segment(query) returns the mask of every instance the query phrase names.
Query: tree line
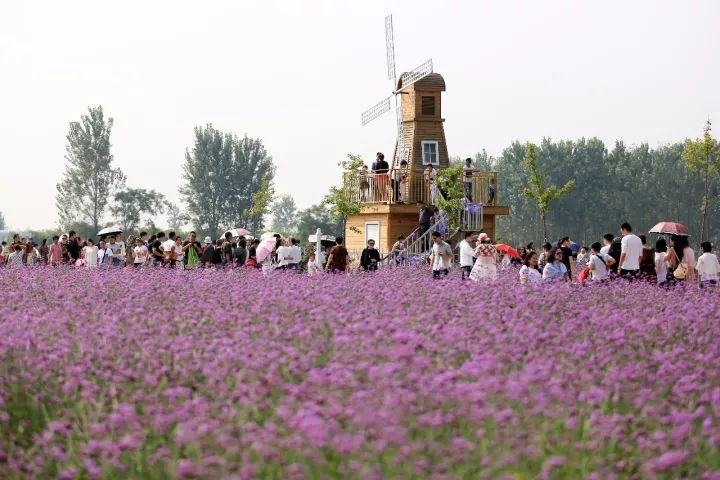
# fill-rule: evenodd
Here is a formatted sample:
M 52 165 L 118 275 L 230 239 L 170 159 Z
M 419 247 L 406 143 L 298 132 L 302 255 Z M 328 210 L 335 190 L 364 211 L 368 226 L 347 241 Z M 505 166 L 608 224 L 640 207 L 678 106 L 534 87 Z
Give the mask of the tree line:
M 484 150 L 474 155 L 474 162 L 477 169 L 498 172 L 499 204 L 510 206 L 510 216 L 498 218 L 498 239 L 518 245 L 543 240 L 543 201 L 549 201 L 549 207 L 545 212 L 549 239 L 567 235 L 577 242 L 586 245 L 599 240 L 604 233 L 618 233 L 619 225 L 627 220 L 637 232 L 646 232 L 660 221 L 675 221 L 687 226 L 696 244 L 702 238 L 720 242 L 720 180 L 717 142 L 709 136 L 709 123 L 703 138 L 654 147 L 644 144 L 629 146 L 618 140 L 610 149 L 599 138 L 555 141 L 545 137 L 537 146 L 516 141 L 504 150 L 499 157 L 491 157 Z M 560 196 L 538 200 L 538 196 L 530 194 L 539 172 L 549 186 L 563 191 Z

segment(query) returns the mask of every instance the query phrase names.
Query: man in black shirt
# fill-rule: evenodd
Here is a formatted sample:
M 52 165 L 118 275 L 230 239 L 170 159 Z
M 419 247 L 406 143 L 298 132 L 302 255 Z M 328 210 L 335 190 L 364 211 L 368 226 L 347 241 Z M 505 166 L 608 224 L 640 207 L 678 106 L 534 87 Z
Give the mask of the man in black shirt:
M 376 271 L 378 268 L 378 264 L 380 261 L 380 255 L 378 250 L 374 248 L 375 246 L 375 241 L 371 239 L 367 243 L 367 247 L 362 252 L 360 260 L 360 264 L 364 271 Z
M 80 248 L 77 241 L 76 232 L 71 230 L 69 233 L 69 238 L 67 244 L 67 250 L 70 262 L 74 263 L 79 259 Z
M 431 225 L 431 221 L 434 214 L 433 208 L 427 205 L 423 202 L 419 202 L 420 209 L 419 216 L 419 226 L 420 228 L 418 238 L 428 231 Z M 426 244 L 426 248 L 430 247 L 429 246 L 429 238 Z
M 563 258 L 562 262 L 565 266 L 567 270 L 567 278 L 572 280 L 571 262 L 570 260 L 573 256 L 572 251 L 570 248 L 570 242 L 569 237 L 566 236 L 561 238 L 558 242 L 558 248 L 563 252 Z
M 232 232 L 226 232 L 224 236 L 224 241 L 221 246 L 222 252 L 223 262 L 230 266 L 234 265 L 233 264 L 233 253 Z
M 155 241 L 151 244 L 151 252 L 154 266 L 161 266 L 163 262 L 164 258 L 164 252 L 162 244 L 165 240 L 165 236 L 164 232 L 159 232 L 156 237 Z

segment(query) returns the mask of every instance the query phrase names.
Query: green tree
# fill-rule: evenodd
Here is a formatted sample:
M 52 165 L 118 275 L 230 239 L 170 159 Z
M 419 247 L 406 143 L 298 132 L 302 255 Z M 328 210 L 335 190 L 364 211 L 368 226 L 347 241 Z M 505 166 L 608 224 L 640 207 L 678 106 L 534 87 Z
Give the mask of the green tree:
M 529 178 L 527 186 L 523 190 L 523 194 L 529 198 L 535 201 L 539 213 L 541 217 L 543 228 L 544 241 L 547 241 L 547 223 L 546 218 L 550 207 L 550 203 L 554 200 L 560 199 L 572 190 L 575 184 L 575 180 L 569 180 L 560 188 L 554 185 L 549 185 L 546 183 L 545 176 L 538 165 L 536 146 L 529 142 L 526 147 L 525 164 L 529 174 Z
M 298 212 L 297 233 L 297 238 L 302 242 L 306 242 L 309 236 L 316 233 L 317 228 L 320 228 L 323 234 L 338 236 L 341 235 L 344 229 L 343 225 L 343 221 L 341 217 L 333 214 L 330 208 L 322 204 L 318 204 Z
M 333 186 L 323 199 L 322 204 L 328 206 L 331 210 L 332 214 L 342 219 L 343 232 L 348 215 L 356 215 L 360 213 L 360 203 L 351 199 L 346 190 L 342 187 Z M 352 185 L 359 185 L 360 168 L 364 165 L 364 161 L 360 155 L 349 153 L 346 160 L 341 161 L 337 164 L 343 169 L 344 181 Z
M 182 198 L 187 206 L 186 211 L 195 227 L 205 234 L 216 237 L 220 234 L 221 227 L 233 227 L 240 226 L 262 228 L 262 216 L 258 217 L 256 197 L 267 181 L 267 188 L 271 187 L 275 171 L 272 159 L 267 153 L 260 139 L 240 138 L 232 134 L 220 132 L 209 124 L 205 128 L 195 127 L 195 142 L 193 148 L 186 151 L 183 172 L 184 183 L 179 190 Z
M 110 152 L 111 147 L 110 138 L 114 120 L 109 117 L 106 123 L 103 113 L 102 106 L 88 108 L 88 115 L 81 115 L 81 122 L 71 122 L 69 132 L 66 137 L 67 141 L 65 157 L 67 161 L 62 179 L 56 186 L 58 192 L 56 200 L 61 226 L 66 227 L 79 221 L 89 223 L 96 234 L 113 193 L 124 186 L 125 176 L 119 168 L 113 168 L 113 156 Z
M 169 201 L 165 203 L 165 207 L 167 214 L 167 224 L 170 229 L 178 231 L 182 230 L 184 226 L 188 223 L 190 219 L 187 214 L 180 209 L 175 203 Z
M 295 232 L 297 225 L 297 210 L 295 202 L 292 196 L 287 194 L 279 196 L 272 205 L 272 230 L 288 233 Z
M 704 130 L 703 138 L 694 140 L 686 139 L 682 156 L 683 161 L 690 171 L 701 174 L 703 182 L 703 194 L 700 205 L 700 210 L 702 215 L 700 223 L 700 242 L 705 241 L 708 208 L 712 175 L 717 171 L 720 166 L 720 157 L 718 154 L 718 142 L 711 136 L 711 121 L 707 120 Z
M 445 198 L 438 198 L 438 206 L 440 210 L 446 212 L 450 224 L 448 228 L 453 229 L 459 228 L 460 222 L 460 215 L 463 208 L 462 200 L 465 194 L 464 193 L 462 175 L 463 164 L 458 164 L 438 171 L 437 182 L 438 186 L 445 192 Z
M 255 233 L 264 227 L 264 218 L 268 211 L 273 199 L 274 191 L 269 179 L 266 178 L 261 180 L 260 189 L 252 196 L 252 203 L 250 209 L 244 214 L 249 221 L 246 225 L 250 225 L 251 229 Z
M 158 214 L 163 213 L 165 205 L 164 196 L 154 190 L 149 190 L 141 188 L 126 188 L 115 193 L 114 198 L 114 204 L 110 207 L 110 211 L 117 223 L 117 225 L 122 231 L 127 233 L 136 232 L 141 222 L 141 216 L 146 214 L 150 217 Z M 146 219 L 146 223 L 151 223 L 151 219 Z

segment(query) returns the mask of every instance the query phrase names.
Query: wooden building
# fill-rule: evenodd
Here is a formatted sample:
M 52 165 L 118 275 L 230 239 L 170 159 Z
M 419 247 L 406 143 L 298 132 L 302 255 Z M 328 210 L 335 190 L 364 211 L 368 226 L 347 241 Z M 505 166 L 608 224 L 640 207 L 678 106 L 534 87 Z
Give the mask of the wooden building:
M 349 250 L 359 250 L 364 248 L 368 239 L 375 239 L 377 249 L 388 252 L 399 235 L 407 236 L 418 227 L 419 211 L 419 202 L 432 203 L 430 180 L 424 170 L 430 165 L 439 170 L 449 167 L 449 158 L 442 114 L 442 94 L 446 89 L 444 78 L 439 73 L 431 73 L 407 87 L 402 86 L 402 74 L 396 88 L 401 99 L 403 143 L 408 165 L 407 170 L 400 170 L 400 159 L 397 154 L 398 149 L 396 144 L 389 174 L 381 174 L 346 172 L 344 179 L 344 188 L 350 199 L 361 203 L 361 214 L 348 217 L 345 231 L 346 245 Z M 496 172 L 475 172 L 472 179 L 473 187 L 473 202 L 484 204 L 481 214 L 464 213 L 461 230 L 478 232 L 483 231 L 495 238 L 495 216 L 509 214 L 509 208 L 497 205 L 499 191 Z M 396 189 L 393 184 L 396 178 L 405 178 Z M 489 201 L 490 184 L 495 192 L 493 200 Z

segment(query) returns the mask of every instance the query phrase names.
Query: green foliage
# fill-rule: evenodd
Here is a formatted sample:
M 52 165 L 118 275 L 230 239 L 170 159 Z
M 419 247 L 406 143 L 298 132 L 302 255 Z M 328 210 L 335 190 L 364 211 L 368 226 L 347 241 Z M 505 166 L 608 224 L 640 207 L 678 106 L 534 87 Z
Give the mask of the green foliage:
M 717 172 L 720 167 L 720 156 L 718 152 L 718 142 L 711 136 L 711 122 L 708 120 L 704 129 L 704 133 L 703 138 L 694 140 L 688 139 L 685 140 L 682 156 L 683 161 L 691 172 L 699 173 L 703 180 L 703 192 L 700 204 L 700 211 L 702 215 L 700 226 L 700 242 L 705 241 L 705 234 L 712 176 Z
M 61 227 L 68 229 L 70 224 L 80 221 L 89 223 L 96 232 L 99 227 L 113 192 L 123 187 L 125 182 L 125 176 L 119 168 L 112 168 L 113 156 L 110 152 L 111 147 L 110 138 L 114 119 L 110 118 L 106 122 L 103 113 L 102 106 L 88 108 L 88 115 L 81 115 L 81 122 L 71 122 L 67 136 L 66 155 L 66 164 L 62 179 L 57 185 L 56 205 L 59 213 Z
M 449 227 L 452 231 L 460 226 L 460 214 L 463 207 L 462 200 L 464 196 L 463 184 L 462 180 L 463 164 L 456 164 L 448 168 L 438 170 L 437 180 L 437 184 L 445 193 L 447 197 L 438 199 L 438 207 L 447 213 L 449 222 Z
M 148 190 L 140 188 L 127 188 L 115 193 L 114 197 L 115 203 L 111 206 L 110 210 L 119 228 L 127 235 L 133 233 L 139 233 L 138 228 L 140 224 L 142 215 L 145 214 L 152 216 L 163 212 L 165 207 L 164 196 L 154 190 Z
M 331 210 L 325 205 L 320 204 L 314 205 L 298 213 L 297 230 L 297 237 L 302 243 L 307 242 L 308 236 L 316 233 L 317 228 L 320 228 L 323 234 L 338 236 L 343 234 L 343 219 L 333 214 Z
M 292 195 L 285 194 L 278 197 L 273 204 L 271 209 L 273 218 L 272 221 L 272 230 L 290 234 L 295 232 L 297 225 L 297 210 L 295 202 Z
M 360 213 L 360 204 L 350 199 L 343 188 L 333 186 L 323 199 L 322 204 L 330 207 L 333 215 L 341 217 L 343 221 L 350 215 L 355 215 Z M 356 154 L 349 153 L 346 160 L 341 161 L 337 164 L 342 168 L 343 174 L 349 176 L 348 180 L 354 184 L 357 184 L 360 173 L 360 169 L 364 164 L 361 156 Z
M 263 217 L 267 214 L 274 195 L 274 190 L 269 179 L 263 178 L 260 183 L 260 187 L 255 193 L 252 198 L 251 208 L 243 214 L 249 220 L 246 224 L 255 232 L 263 227 Z
M 560 199 L 566 195 L 571 191 L 575 184 L 575 180 L 568 180 L 561 188 L 551 184 L 547 184 L 544 173 L 538 165 L 538 161 L 535 144 L 528 143 L 526 149 L 526 153 L 524 162 L 529 174 L 528 182 L 527 186 L 523 189 L 523 194 L 527 197 L 535 201 L 536 205 L 541 217 L 543 225 L 543 233 L 545 241 L 547 241 L 547 230 L 546 217 L 552 201 Z
M 171 202 L 166 202 L 165 206 L 167 214 L 167 223 L 169 228 L 176 231 L 176 232 L 182 230 L 183 228 L 190 220 L 189 216 L 184 212 L 175 204 Z
M 230 133 L 224 133 L 210 126 L 195 128 L 195 142 L 193 148 L 186 151 L 183 172 L 184 183 L 179 190 L 182 198 L 187 206 L 186 212 L 195 228 L 203 234 L 217 237 L 220 233 L 221 228 L 243 226 L 250 229 L 263 227 L 262 214 L 258 214 L 266 197 L 267 189 L 272 186 L 275 168 L 260 139 L 240 138 Z M 256 196 L 264 187 L 266 191 L 260 196 Z

